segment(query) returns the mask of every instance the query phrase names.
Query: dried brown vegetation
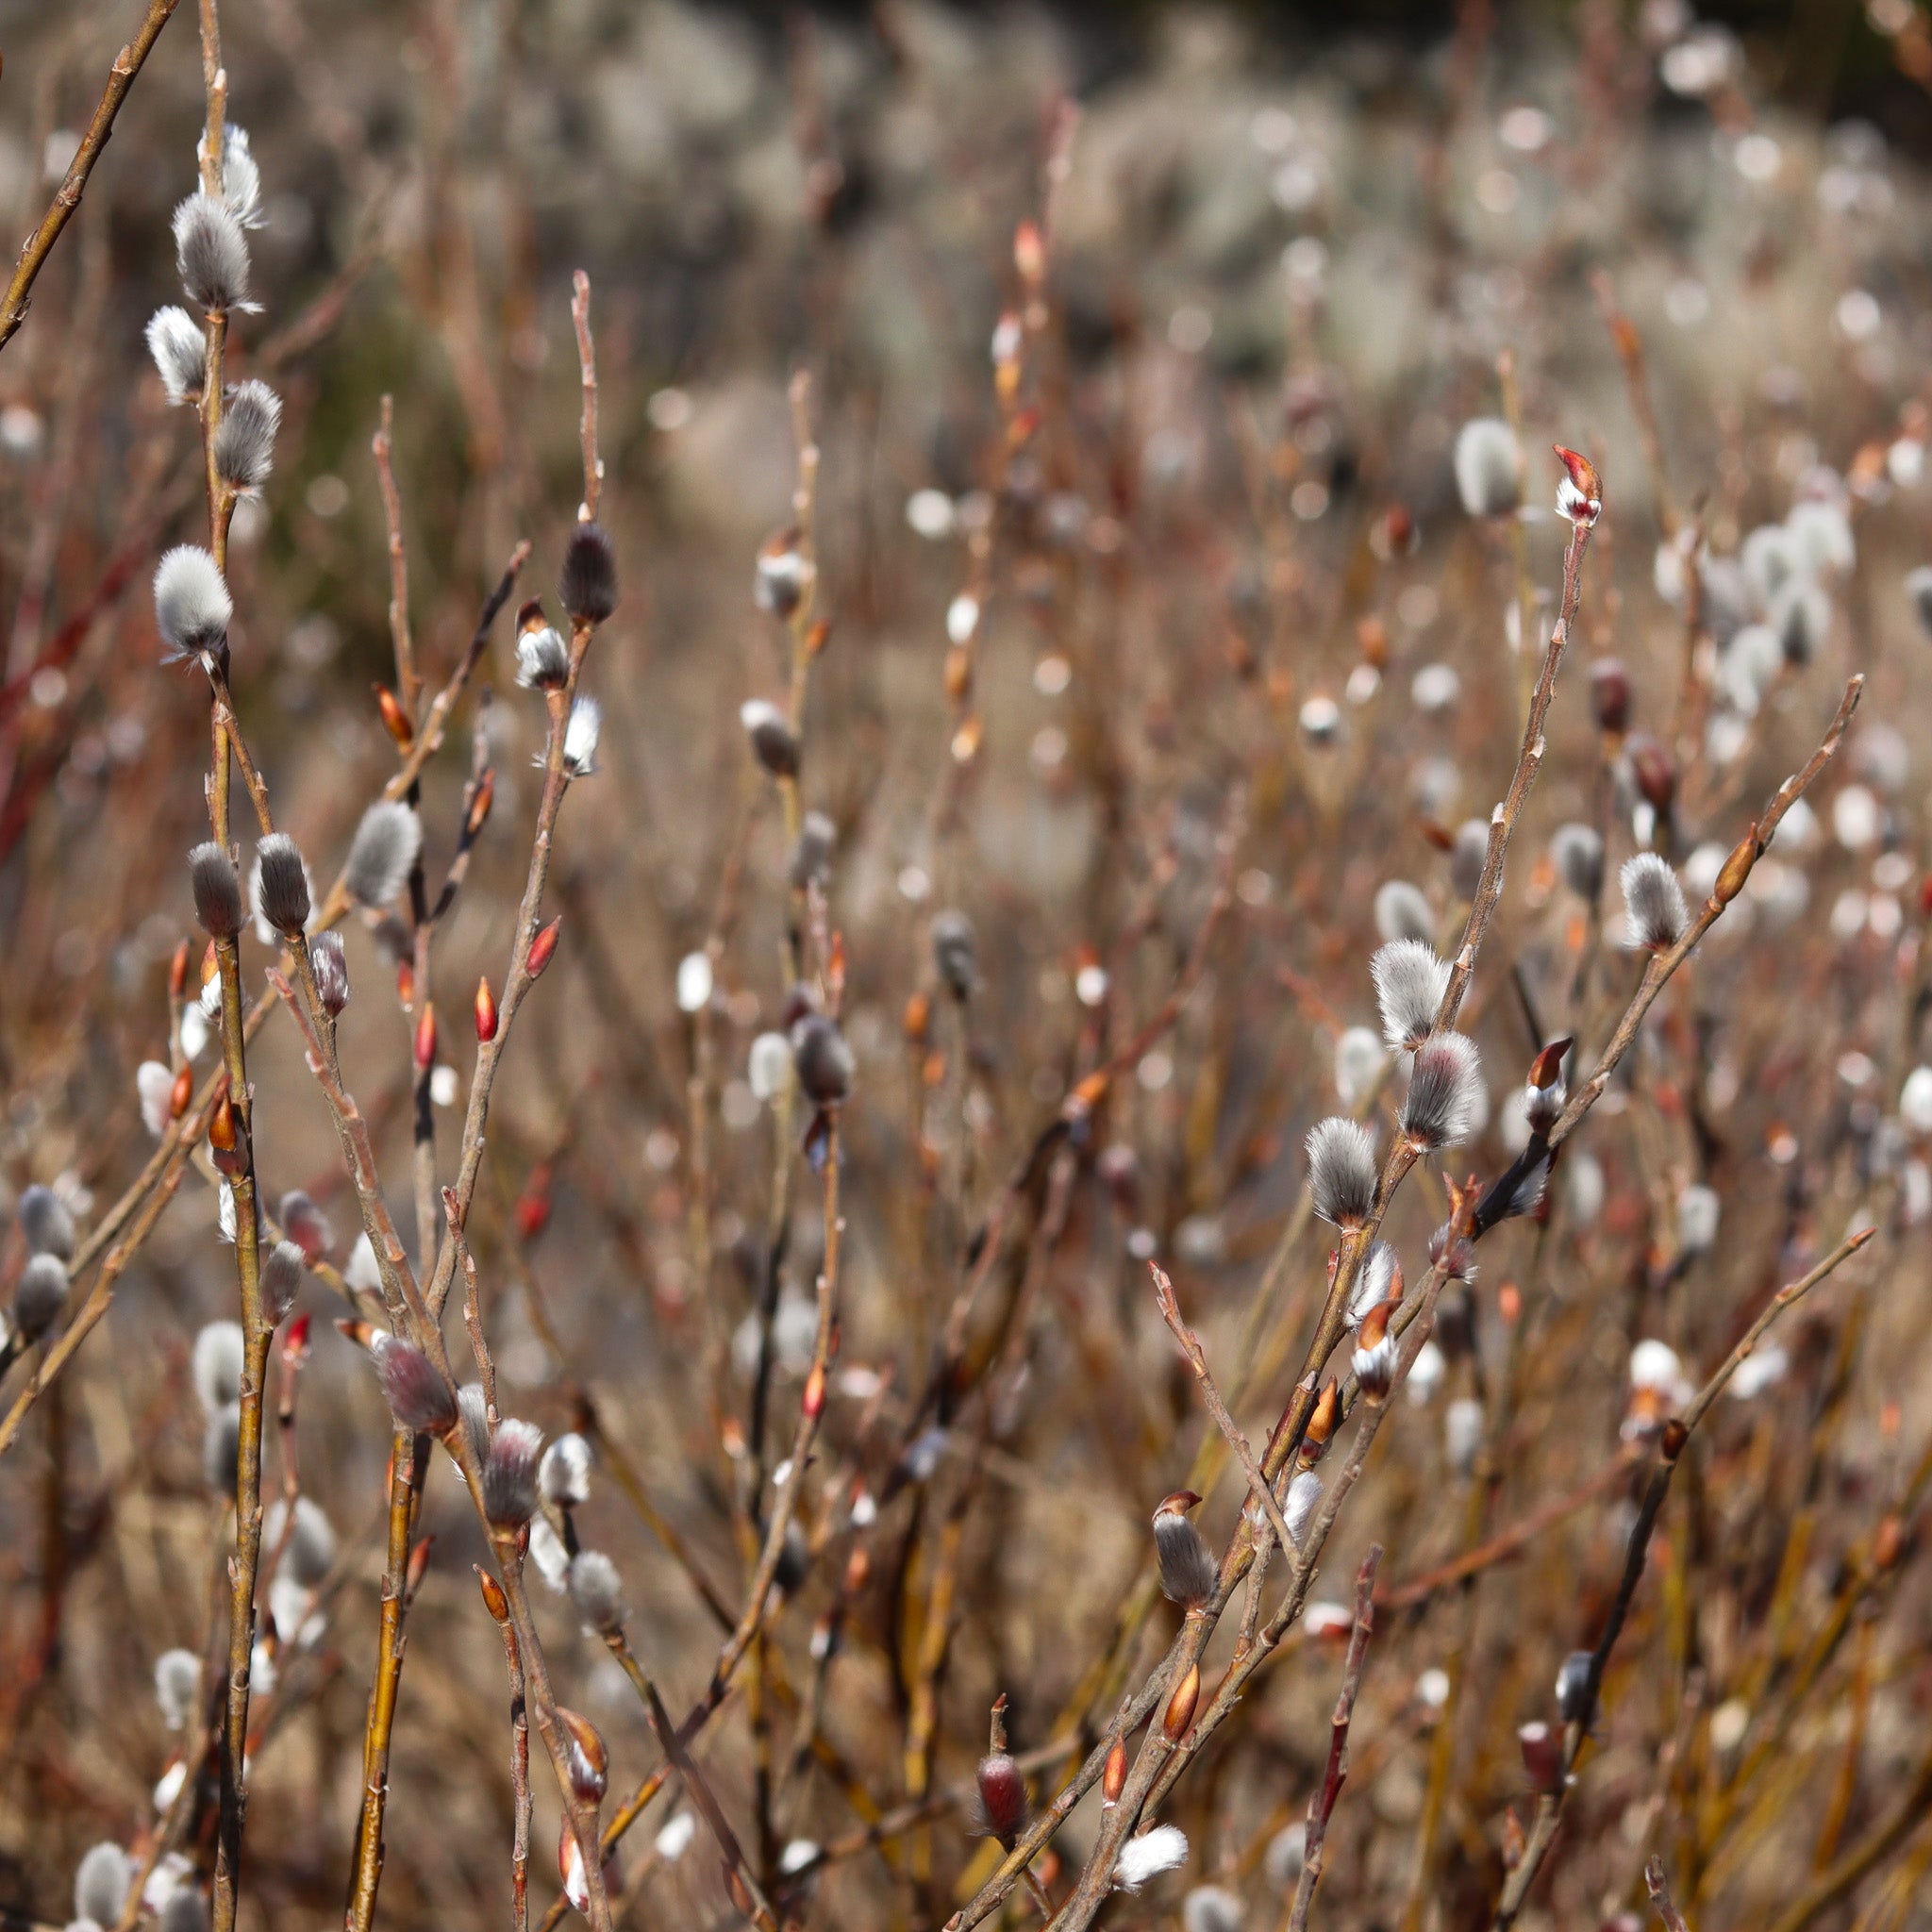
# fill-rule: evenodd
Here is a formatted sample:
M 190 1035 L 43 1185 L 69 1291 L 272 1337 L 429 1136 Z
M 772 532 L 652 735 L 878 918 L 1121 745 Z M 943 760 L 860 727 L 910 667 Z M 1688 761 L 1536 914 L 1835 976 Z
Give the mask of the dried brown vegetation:
M 1923 1563 L 1932 1401 L 1920 1346 L 1932 1177 L 1924 812 L 1930 186 L 1865 126 L 1822 127 L 1769 108 L 1739 44 L 1672 6 L 1585 8 L 1559 49 L 1478 9 L 1418 73 L 1351 45 L 1294 74 L 1215 16 L 1175 15 L 1140 73 L 1084 85 L 1050 27 L 889 4 L 858 27 L 799 16 L 780 41 L 684 6 L 153 4 L 8 46 L 0 185 L 28 240 L 0 311 L 0 1049 L 7 1324 L 0 1357 L 0 1903 L 27 1924 L 626 1925 L 1402 1927 L 1912 1925 L 1932 1857 Z M 1932 81 L 1925 21 L 1903 0 L 1860 24 L 1910 79 Z

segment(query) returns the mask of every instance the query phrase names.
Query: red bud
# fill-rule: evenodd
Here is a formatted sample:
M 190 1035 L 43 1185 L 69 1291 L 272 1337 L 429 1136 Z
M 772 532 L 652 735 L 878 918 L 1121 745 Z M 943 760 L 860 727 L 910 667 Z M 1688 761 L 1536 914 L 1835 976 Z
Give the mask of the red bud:
M 488 1042 L 494 1039 L 498 1024 L 497 1007 L 487 977 L 480 977 L 475 1000 L 475 1020 L 476 1036 L 479 1042 Z
M 419 1015 L 414 1035 L 414 1060 L 419 1070 L 425 1070 L 434 1064 L 437 1045 L 437 1030 L 433 1002 L 425 1001 Z
M 560 936 L 561 917 L 560 913 L 540 930 L 532 941 L 527 957 L 527 971 L 531 980 L 541 976 L 554 955 Z

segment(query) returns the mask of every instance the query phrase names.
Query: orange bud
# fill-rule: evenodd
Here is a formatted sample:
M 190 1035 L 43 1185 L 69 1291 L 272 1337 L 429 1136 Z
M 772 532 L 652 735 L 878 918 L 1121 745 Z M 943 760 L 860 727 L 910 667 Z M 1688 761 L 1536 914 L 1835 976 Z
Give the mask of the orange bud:
M 239 1149 L 238 1123 L 229 1093 L 225 1091 L 221 1095 L 210 1117 L 208 1137 L 212 1158 L 217 1168 L 229 1175 L 239 1172 L 242 1164 Z
M 534 980 L 545 970 L 555 952 L 560 936 L 561 917 L 560 913 L 537 933 L 530 946 L 526 961 L 528 975 Z
M 507 1624 L 510 1616 L 507 1596 L 495 1579 L 478 1567 L 476 1573 L 487 1611 L 500 1626 Z
M 415 737 L 414 727 L 397 697 L 386 687 L 378 683 L 375 686 L 379 712 L 384 725 L 400 750 L 408 751 Z
M 192 1097 L 193 1086 L 193 1072 L 192 1066 L 184 1065 L 176 1075 L 171 1091 L 169 1107 L 171 1120 L 179 1119 L 185 1112 Z
M 1014 257 L 1015 266 L 1023 281 L 1031 286 L 1038 286 L 1045 272 L 1045 249 L 1041 228 L 1032 219 L 1024 219 L 1017 225 L 1014 241 Z
M 1905 1538 L 1903 1523 L 1895 1513 L 1890 1513 L 1881 1520 L 1874 1534 L 1873 1543 L 1873 1562 L 1878 1571 L 1888 1571 L 1895 1566 L 1903 1551 Z
M 805 640 L 805 649 L 808 657 L 815 658 L 824 652 L 830 640 L 831 628 L 829 621 L 822 618 L 813 622 L 808 629 Z
M 904 1012 L 903 1026 L 906 1037 L 915 1044 L 924 1042 L 927 1033 L 930 1018 L 930 999 L 924 992 L 915 992 L 908 999 Z
M 1331 1378 L 1324 1387 L 1307 1423 L 1299 1452 L 1299 1459 L 1303 1467 L 1311 1467 L 1322 1457 L 1337 1420 L 1338 1386 Z
M 1127 1773 L 1127 1756 L 1124 1739 L 1120 1737 L 1113 1743 L 1107 1757 L 1103 1776 L 1103 1805 L 1109 1807 L 1117 1804 L 1124 1786 Z
M 398 963 L 397 974 L 397 989 L 399 1004 L 406 1012 L 413 1008 L 415 993 L 415 977 L 412 964 L 406 960 Z
M 1177 1741 L 1186 1735 L 1193 1717 L 1199 1694 L 1200 1677 L 1198 1662 L 1191 1665 L 1170 1698 L 1163 1716 L 1163 1733 L 1170 1741 Z
M 472 795 L 465 818 L 464 836 L 466 840 L 473 840 L 479 834 L 491 812 L 495 784 L 494 769 L 491 767 L 485 770 Z
M 816 1421 L 822 1413 L 824 1406 L 826 1391 L 826 1372 L 824 1364 L 815 1362 L 810 1369 L 804 1389 L 802 1400 L 803 1413 L 807 1419 Z
M 871 1561 L 868 1552 L 862 1544 L 855 1544 L 848 1557 L 842 1586 L 843 1592 L 848 1595 L 856 1594 L 864 1589 L 870 1577 Z
M 414 1034 L 414 1060 L 419 1070 L 425 1070 L 434 1064 L 437 1045 L 437 1030 L 433 1002 L 425 1000 L 419 1015 Z
M 475 999 L 475 1020 L 476 1036 L 479 1042 L 487 1042 L 494 1039 L 497 1030 L 498 1017 L 496 1005 L 487 976 L 480 977 Z
M 434 1536 L 425 1536 L 418 1541 L 411 1549 L 405 1574 L 405 1599 L 413 1597 L 426 1570 L 434 1540 Z
M 169 976 L 169 994 L 172 1001 L 178 1001 L 184 996 L 191 956 L 189 941 L 185 939 L 178 942 L 171 961 Z
M 970 686 L 971 658 L 969 650 L 964 645 L 955 645 L 949 648 L 944 661 L 943 687 L 948 701 L 957 704 L 962 701 Z

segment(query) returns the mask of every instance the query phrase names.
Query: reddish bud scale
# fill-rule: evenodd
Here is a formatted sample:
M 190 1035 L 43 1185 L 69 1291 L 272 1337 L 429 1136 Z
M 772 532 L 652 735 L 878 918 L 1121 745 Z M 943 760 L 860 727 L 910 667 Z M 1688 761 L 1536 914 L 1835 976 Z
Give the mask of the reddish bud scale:
M 1124 1739 L 1116 1739 L 1109 1751 L 1103 1773 L 1103 1807 L 1109 1807 L 1117 1805 L 1126 1781 L 1127 1770 L 1127 1756 Z
M 545 1165 L 533 1174 L 516 1203 L 515 1219 L 520 1238 L 525 1241 L 533 1240 L 544 1229 L 550 1218 L 553 1205 L 550 1191 L 550 1171 Z
M 413 1048 L 415 1064 L 419 1071 L 427 1071 L 435 1061 L 438 1036 L 433 1003 L 425 1001 L 418 1019 L 414 1033 Z
M 826 1374 L 824 1363 L 814 1363 L 808 1374 L 803 1394 L 803 1413 L 807 1419 L 816 1422 L 824 1410 L 826 1391 Z
M 413 724 L 394 693 L 379 683 L 375 686 L 378 708 L 384 726 L 400 750 L 408 751 L 413 743 L 415 733 Z
M 870 1555 L 862 1545 L 855 1544 L 849 1555 L 841 1588 L 847 1596 L 856 1594 L 864 1589 L 870 1577 L 871 1566 Z
M 434 1537 L 423 1537 L 411 1549 L 406 1572 L 405 1584 L 405 1598 L 413 1597 L 426 1571 L 434 1541 Z
M 1163 1733 L 1170 1741 L 1177 1741 L 1185 1736 L 1191 1723 L 1197 1704 L 1200 1685 L 1199 1666 L 1195 1663 L 1191 1665 L 1170 1698 L 1163 1716 Z
M 169 977 L 169 993 L 171 1001 L 178 1002 L 185 994 L 191 953 L 189 941 L 185 939 L 178 942 L 171 960 Z
M 1026 1825 L 1027 1803 L 1024 1780 L 1013 1758 L 1004 1752 L 995 1752 L 982 1758 L 977 1769 L 977 1789 L 981 1819 L 986 1834 L 1009 1849 Z
M 412 965 L 408 961 L 402 961 L 397 967 L 397 989 L 399 1005 L 406 1012 L 413 1008 L 415 992 L 415 978 Z
M 480 977 L 475 1000 L 475 1021 L 476 1036 L 479 1042 L 486 1043 L 494 1039 L 498 1024 L 498 1014 L 495 1001 L 487 977 Z
M 279 1351 L 284 1366 L 292 1373 L 300 1367 L 308 1356 L 312 1324 L 312 1315 L 306 1311 L 288 1324 Z
M 541 928 L 532 941 L 527 957 L 526 967 L 530 978 L 534 980 L 545 970 L 555 953 L 560 934 L 561 914 Z
M 1517 1733 L 1524 1770 L 1533 1790 L 1543 1793 L 1554 1792 L 1560 1788 L 1562 1777 L 1562 1743 L 1560 1735 L 1546 1723 L 1536 1721 L 1523 1724 Z
M 179 1119 L 185 1112 L 192 1097 L 193 1086 L 193 1074 L 192 1066 L 184 1065 L 176 1075 L 170 1095 L 170 1120 Z
M 1560 1075 L 1562 1062 L 1574 1043 L 1573 1039 L 1565 1038 L 1552 1042 L 1541 1051 L 1532 1064 L 1527 1079 L 1528 1086 L 1539 1091 L 1547 1090 Z

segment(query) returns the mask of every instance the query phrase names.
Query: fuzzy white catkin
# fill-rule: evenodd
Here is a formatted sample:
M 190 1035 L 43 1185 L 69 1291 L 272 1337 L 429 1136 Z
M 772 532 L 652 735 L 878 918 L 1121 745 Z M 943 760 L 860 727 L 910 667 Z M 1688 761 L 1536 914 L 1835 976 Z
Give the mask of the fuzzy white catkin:
M 590 1499 L 591 1445 L 582 1435 L 574 1432 L 558 1437 L 545 1449 L 539 1467 L 540 1494 L 545 1503 L 560 1507 L 579 1507 Z
M 245 229 L 263 225 L 259 169 L 252 155 L 247 131 L 233 123 L 225 124 L 222 160 L 222 201 Z M 206 134 L 197 144 L 197 158 L 206 152 Z
M 198 191 L 176 205 L 172 223 L 176 248 L 177 269 L 189 296 L 205 309 L 214 311 L 248 308 L 249 255 L 242 223 L 225 203 Z
M 179 545 L 165 553 L 155 574 L 154 591 L 158 629 L 171 658 L 190 657 L 213 648 L 225 635 L 233 615 L 232 600 L 221 572 L 209 553 L 194 545 Z
M 1235 1893 L 1221 1886 L 1204 1885 L 1192 1888 L 1185 1896 L 1182 1911 L 1184 1932 L 1241 1932 L 1243 1917 L 1242 1903 Z
M 229 389 L 212 441 L 211 453 L 218 476 L 234 490 L 245 493 L 259 491 L 271 473 L 283 404 L 269 385 L 252 378 Z
M 1450 1033 L 1433 1036 L 1418 1050 L 1401 1116 L 1402 1130 L 1422 1146 L 1439 1148 L 1456 1145 L 1479 1130 L 1487 1119 L 1488 1104 L 1481 1081 L 1477 1049 L 1465 1035 Z
M 205 377 L 206 341 L 203 332 L 184 309 L 175 305 L 166 305 L 156 311 L 146 325 L 145 340 L 170 405 L 180 405 L 199 397 Z
M 1640 853 L 1625 861 L 1618 877 L 1625 903 L 1624 944 L 1629 948 L 1661 951 L 1674 944 L 1689 924 L 1689 913 L 1682 888 L 1668 863 L 1655 853 Z
M 1381 947 L 1371 958 L 1371 972 L 1382 1022 L 1385 1041 L 1392 1051 L 1416 1046 L 1430 1031 L 1449 984 L 1451 969 L 1425 941 L 1399 939 Z
M 1473 517 L 1492 518 L 1509 514 L 1518 508 L 1521 499 L 1523 458 L 1518 440 L 1507 422 L 1492 418 L 1477 418 L 1466 423 L 1458 433 L 1453 458 L 1457 490 L 1465 511 Z
M 278 1572 L 305 1590 L 314 1590 L 325 1579 L 335 1561 L 337 1544 L 334 1529 L 321 1506 L 306 1495 L 296 1496 L 292 1524 L 289 1529 L 287 1545 Z M 286 1502 L 279 1498 L 269 1508 L 264 1522 L 263 1549 L 271 1552 L 280 1547 L 288 1516 Z
M 1382 1041 L 1374 1029 L 1364 1026 L 1354 1026 L 1345 1030 L 1337 1041 L 1334 1075 L 1338 1097 L 1343 1106 L 1352 1107 L 1369 1089 L 1381 1071 L 1387 1058 Z
M 363 1292 L 375 1292 L 381 1290 L 381 1274 L 369 1235 L 365 1232 L 358 1238 L 343 1271 L 345 1281 L 352 1290 Z
M 25 1189 L 21 1195 L 15 1212 L 30 1252 L 53 1256 L 64 1262 L 73 1259 L 76 1246 L 76 1231 L 73 1216 L 66 1203 L 51 1187 L 36 1184 Z
M 1367 1128 L 1352 1120 L 1339 1116 L 1321 1121 L 1307 1137 L 1308 1179 L 1315 1214 L 1337 1226 L 1359 1224 L 1372 1209 L 1377 1183 L 1374 1141 Z
M 593 697 L 583 695 L 574 701 L 566 725 L 563 752 L 564 768 L 574 778 L 591 775 L 596 770 L 596 754 L 601 729 L 601 707 Z
M 599 1634 L 608 1634 L 621 1628 L 623 1616 L 622 1587 L 616 1567 L 605 1554 L 594 1550 L 581 1550 L 571 1562 L 566 1585 L 574 1606 L 587 1626 Z
M 200 1682 L 201 1665 L 197 1655 L 184 1648 L 174 1648 L 161 1654 L 156 1663 L 154 1676 L 157 1699 L 164 1723 L 172 1730 L 184 1729 L 192 1716 Z
M 197 1334 L 192 1352 L 192 1381 L 205 1414 L 211 1417 L 240 1398 L 243 1363 L 243 1336 L 240 1324 L 230 1321 L 218 1321 L 206 1324 Z
M 422 850 L 422 826 L 416 811 L 399 800 L 379 800 L 367 808 L 358 824 L 345 867 L 345 885 L 351 896 L 360 903 L 377 909 L 388 906 L 404 888 Z
M 138 1100 L 144 1128 L 158 1140 L 166 1129 L 175 1075 L 160 1061 L 147 1060 L 138 1067 L 136 1076 Z
M 753 1040 L 748 1058 L 747 1081 L 756 1098 L 768 1105 L 790 1090 L 793 1077 L 793 1064 L 791 1045 L 785 1034 L 769 1030 Z
M 125 1905 L 133 1871 L 125 1850 L 108 1840 L 95 1844 L 81 1859 L 75 1879 L 75 1916 L 107 1927 L 117 1923 Z
M 1703 1184 L 1692 1184 L 1683 1189 L 1677 1199 L 1677 1227 L 1679 1246 L 1686 1256 L 1707 1252 L 1716 1241 L 1721 1215 L 1721 1201 L 1715 1191 Z
M 1407 939 L 1427 942 L 1433 940 L 1435 924 L 1429 903 L 1421 889 L 1403 879 L 1386 881 L 1376 891 L 1374 902 L 1374 919 L 1379 936 L 1385 942 Z
M 1186 1860 L 1189 1849 L 1186 1836 L 1177 1826 L 1162 1824 L 1127 1840 L 1121 1849 L 1115 1867 L 1114 1886 L 1129 1892 L 1137 1892 L 1156 1875 L 1179 1868 Z

